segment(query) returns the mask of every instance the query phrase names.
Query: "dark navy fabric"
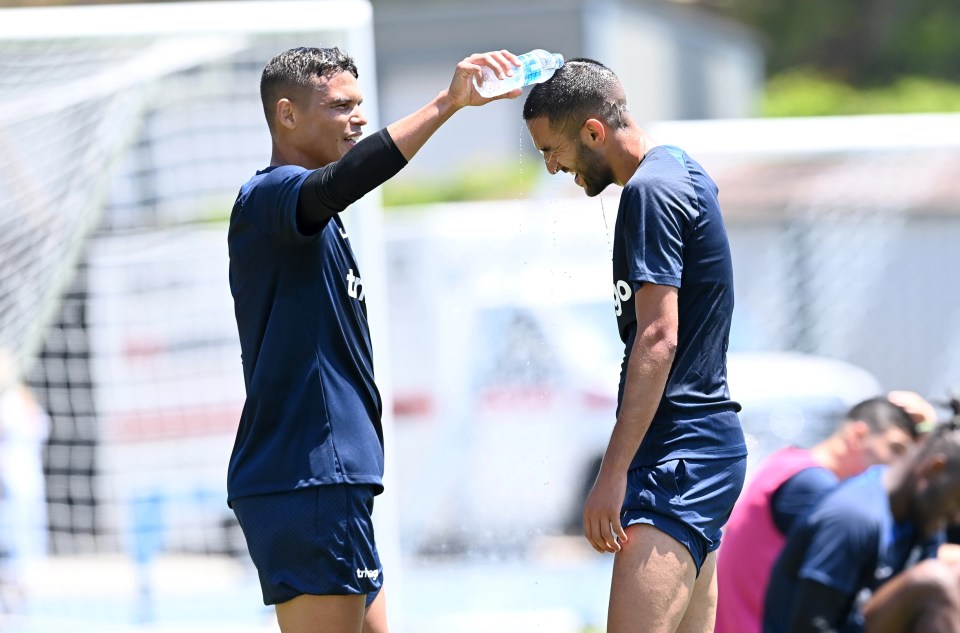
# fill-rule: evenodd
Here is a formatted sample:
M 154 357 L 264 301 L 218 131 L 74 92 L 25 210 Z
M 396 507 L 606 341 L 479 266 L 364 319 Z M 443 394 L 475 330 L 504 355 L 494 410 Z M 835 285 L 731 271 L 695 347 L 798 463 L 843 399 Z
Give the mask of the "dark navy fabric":
M 861 631 L 862 623 L 856 600 L 861 591 L 872 591 L 906 566 L 915 552 L 922 552 L 922 557 L 929 557 L 935 550 L 929 543 L 920 541 L 914 528 L 907 524 L 897 524 L 891 513 L 888 494 L 883 485 L 883 476 L 888 466 L 874 466 L 863 473 L 840 484 L 831 491 L 807 514 L 796 523 L 788 536 L 787 542 L 773 569 L 764 604 L 764 633 L 784 633 L 790 630 L 793 607 L 791 601 L 801 579 L 817 582 L 848 596 L 845 622 L 833 623 L 838 631 Z
M 621 519 L 623 527 L 640 523 L 652 525 L 684 545 L 691 554 L 697 567 L 698 574 L 706 556 L 720 546 L 723 526 L 727 521 L 743 486 L 746 472 L 746 457 L 727 459 L 709 459 L 701 461 L 685 459 L 672 460 L 654 466 L 634 468 L 629 471 L 627 489 Z
M 234 500 L 233 508 L 244 534 L 251 558 L 257 568 L 264 604 L 270 605 L 282 603 L 300 595 L 339 595 L 366 594 L 368 606 L 379 592 L 383 582 L 383 572 L 376 547 L 372 519 L 375 490 L 368 486 L 346 485 L 328 485 L 287 492 L 243 497 Z
M 296 166 L 280 166 L 260 171 L 242 187 L 232 212 L 229 230 L 230 279 L 241 346 L 246 398 L 228 471 L 228 500 L 310 486 L 341 483 L 369 485 L 382 491 L 383 455 L 380 395 L 375 384 L 362 276 L 339 215 L 333 217 L 313 234 L 302 234 L 297 223 L 297 202 L 301 185 L 311 172 Z
M 838 485 L 840 479 L 830 470 L 823 467 L 812 467 L 803 469 L 785 481 L 773 494 L 771 500 L 771 511 L 774 523 L 781 533 L 786 535 L 795 522 L 812 508 L 831 490 Z
M 613 253 L 614 297 L 620 335 L 625 345 L 619 397 L 621 403 L 630 354 L 636 335 L 635 290 L 646 283 L 678 287 L 679 328 L 676 353 L 660 406 L 634 460 L 634 466 L 654 464 L 677 458 L 728 458 L 746 455 L 746 447 L 737 415 L 741 405 L 731 399 L 726 378 L 726 357 L 734 302 L 732 264 L 728 241 L 717 197 L 717 187 L 701 166 L 683 151 L 671 146 L 652 147 L 622 191 L 615 231 Z

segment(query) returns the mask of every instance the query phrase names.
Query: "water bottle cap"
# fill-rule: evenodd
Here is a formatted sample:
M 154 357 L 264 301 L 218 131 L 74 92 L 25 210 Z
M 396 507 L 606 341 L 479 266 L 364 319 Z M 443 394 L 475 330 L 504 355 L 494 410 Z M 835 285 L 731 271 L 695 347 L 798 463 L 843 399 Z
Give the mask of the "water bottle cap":
M 558 53 L 554 54 L 554 56 L 556 63 L 556 67 L 558 68 L 562 67 L 565 61 L 563 55 Z

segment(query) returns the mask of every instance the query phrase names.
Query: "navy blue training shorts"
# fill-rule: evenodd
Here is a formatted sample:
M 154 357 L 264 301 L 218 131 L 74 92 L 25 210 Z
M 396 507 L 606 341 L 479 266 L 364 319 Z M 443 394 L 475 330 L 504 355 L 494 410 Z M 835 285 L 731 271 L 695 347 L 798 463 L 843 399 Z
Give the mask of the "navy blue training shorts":
M 287 492 L 259 495 L 234 499 L 232 505 L 245 537 L 250 555 L 258 572 L 265 605 L 282 603 L 300 595 L 339 595 L 366 594 L 368 607 L 381 589 L 383 578 L 382 569 L 375 543 L 372 519 L 374 492 L 372 488 L 361 485 L 336 484 L 310 487 Z
M 727 521 L 743 487 L 746 471 L 746 456 L 735 458 L 713 459 L 680 459 L 667 461 L 660 464 L 635 468 L 629 471 L 626 495 L 620 520 L 624 527 L 640 523 L 649 524 L 677 540 L 688 549 L 699 571 L 708 554 L 719 547 L 722 527 Z

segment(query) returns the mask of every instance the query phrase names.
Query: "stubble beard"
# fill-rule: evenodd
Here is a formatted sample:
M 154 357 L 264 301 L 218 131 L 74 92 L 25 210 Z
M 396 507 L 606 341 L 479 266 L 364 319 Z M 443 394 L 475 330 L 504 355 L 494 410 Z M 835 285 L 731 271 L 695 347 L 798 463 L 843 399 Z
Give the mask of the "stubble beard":
M 578 138 L 577 161 L 578 173 L 583 183 L 583 188 L 587 197 L 594 197 L 598 195 L 614 182 L 612 170 L 602 159 L 598 152 L 587 148 Z

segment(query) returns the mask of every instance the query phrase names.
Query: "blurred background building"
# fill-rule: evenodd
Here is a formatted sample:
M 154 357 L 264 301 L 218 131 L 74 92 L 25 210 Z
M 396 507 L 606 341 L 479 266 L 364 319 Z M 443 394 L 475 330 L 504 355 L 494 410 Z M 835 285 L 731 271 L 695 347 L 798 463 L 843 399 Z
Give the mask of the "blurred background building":
M 506 49 L 519 54 L 537 47 L 563 54 L 565 58 L 588 57 L 602 61 L 617 73 L 625 86 L 632 113 L 641 121 L 746 117 L 756 115 L 764 76 L 764 53 L 759 33 L 734 21 L 685 3 L 638 0 L 561 0 L 520 3 L 497 0 L 486 2 L 404 2 L 374 2 L 378 85 L 382 121 L 396 120 L 422 104 L 424 98 L 449 83 L 451 62 L 473 52 Z M 539 155 L 531 146 L 522 119 L 522 98 L 451 120 L 411 163 L 409 176 L 436 179 L 484 169 L 497 173 L 517 166 L 521 155 L 528 160 Z

